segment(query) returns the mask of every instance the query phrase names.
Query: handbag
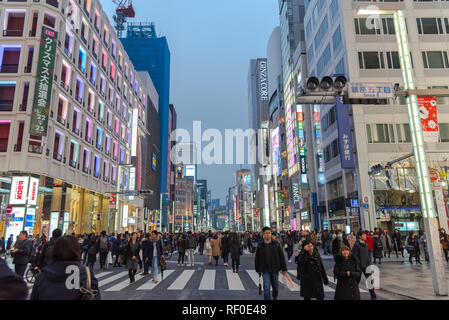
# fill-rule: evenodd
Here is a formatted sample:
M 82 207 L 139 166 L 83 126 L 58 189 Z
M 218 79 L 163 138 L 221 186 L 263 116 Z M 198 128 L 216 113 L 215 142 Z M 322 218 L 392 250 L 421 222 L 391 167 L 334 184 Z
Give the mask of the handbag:
M 406 249 L 408 253 L 414 252 L 415 250 L 414 246 L 408 245 L 406 245 L 405 248 Z
M 91 278 L 90 269 L 87 267 L 85 267 L 86 273 L 87 271 L 86 288 L 82 287 L 81 286 L 80 291 L 82 295 L 81 300 L 89 301 L 98 300 L 98 297 L 97 297 L 99 293 L 98 290 L 96 290 L 92 289 L 91 284 Z

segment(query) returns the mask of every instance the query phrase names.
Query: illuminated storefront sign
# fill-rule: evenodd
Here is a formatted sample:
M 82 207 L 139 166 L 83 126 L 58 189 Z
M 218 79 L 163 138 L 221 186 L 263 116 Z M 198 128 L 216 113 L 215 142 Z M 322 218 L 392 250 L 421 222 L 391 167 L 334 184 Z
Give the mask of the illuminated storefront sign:
M 265 217 L 265 226 L 269 226 L 269 215 L 270 211 L 269 206 L 269 198 L 268 185 L 266 184 L 264 184 L 264 195 L 265 209 L 264 207 L 265 214 L 264 219 Z
M 10 204 L 21 205 L 22 205 L 26 204 L 28 191 L 29 178 L 27 177 L 13 177 L 12 179 L 10 197 Z
M 32 236 L 34 227 L 36 210 L 35 208 L 28 208 L 27 210 L 25 222 L 25 229 L 28 233 L 30 236 L 31 234 Z
M 281 173 L 281 163 L 280 146 L 279 131 L 279 127 L 278 127 L 272 131 L 272 163 L 274 164 L 275 168 L 275 172 L 278 177 Z
M 128 217 L 129 209 L 128 205 L 124 205 L 123 208 L 122 223 L 122 227 L 127 227 L 128 225 Z
M 30 180 L 30 184 L 28 196 L 28 204 L 31 205 L 35 206 L 37 204 L 37 200 L 39 184 L 39 179 L 31 177 Z
M 137 133 L 138 125 L 138 109 L 133 109 L 132 131 L 131 134 L 132 141 L 131 142 L 131 155 L 132 157 L 137 156 L 137 145 L 138 131 Z
M 25 208 L 23 207 L 16 207 L 14 208 L 13 209 L 14 219 L 10 221 L 9 225 L 6 231 L 6 235 L 13 235 L 14 242 L 19 233 L 23 230 L 24 222 Z
M 292 118 L 292 106 L 290 103 L 287 108 L 286 114 L 287 118 L 287 142 L 288 152 L 289 168 L 293 167 L 295 163 L 294 150 L 294 144 Z

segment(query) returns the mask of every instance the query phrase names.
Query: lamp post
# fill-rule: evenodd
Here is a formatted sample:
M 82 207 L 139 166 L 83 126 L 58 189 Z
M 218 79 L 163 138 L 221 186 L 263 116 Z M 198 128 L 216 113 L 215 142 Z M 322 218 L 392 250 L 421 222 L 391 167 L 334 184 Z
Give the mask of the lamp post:
M 421 120 L 416 94 L 411 94 L 406 97 L 407 101 L 407 107 L 411 132 L 419 187 L 422 211 L 427 238 L 427 244 L 429 253 L 433 284 L 435 294 L 441 296 L 447 296 L 448 294 L 445 272 L 440 247 L 439 234 L 437 228 L 437 220 L 435 212 L 432 189 L 431 190 L 429 171 L 427 163 Z M 377 10 L 360 9 L 357 15 L 393 15 L 394 19 L 394 24 L 404 85 L 404 90 L 416 90 L 414 79 L 414 75 L 409 46 L 406 22 L 403 10 Z

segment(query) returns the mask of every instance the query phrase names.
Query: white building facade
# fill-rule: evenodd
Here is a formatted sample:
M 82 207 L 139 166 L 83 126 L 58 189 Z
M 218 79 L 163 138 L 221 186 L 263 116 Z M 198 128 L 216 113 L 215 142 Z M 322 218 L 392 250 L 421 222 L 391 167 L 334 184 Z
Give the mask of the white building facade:
M 133 67 L 99 1 L 87 0 L 29 1 L 3 1 L 0 6 L 0 26 L 2 34 L 0 38 L 0 133 L 0 161 L 2 210 L 8 203 L 13 205 L 17 221 L 1 222 L 1 233 L 15 233 L 26 225 L 29 232 L 51 234 L 51 230 L 60 227 L 65 233 L 108 232 L 133 231 L 137 229 L 137 218 L 143 208 L 143 200 L 137 197 L 132 200 L 124 196 L 109 197 L 111 193 L 133 189 L 135 177 L 132 173 L 131 156 L 136 146 L 132 132 L 138 125 L 145 126 L 148 91 Z M 29 190 L 24 189 L 25 196 L 31 194 L 31 181 L 37 181 L 37 198 L 32 201 L 14 201 L 17 183 L 30 186 Z

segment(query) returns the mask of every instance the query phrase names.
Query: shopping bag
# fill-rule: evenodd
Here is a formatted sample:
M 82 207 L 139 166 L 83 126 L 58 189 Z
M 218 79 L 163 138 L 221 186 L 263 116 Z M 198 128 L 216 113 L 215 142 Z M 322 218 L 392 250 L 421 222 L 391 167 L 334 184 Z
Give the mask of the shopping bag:
M 112 256 L 111 252 L 109 252 L 107 258 L 107 262 L 108 264 L 112 264 L 113 262 Z
M 289 274 L 285 274 L 282 279 L 282 283 L 289 288 L 293 288 L 294 286 L 294 285 L 289 276 L 287 275 Z

